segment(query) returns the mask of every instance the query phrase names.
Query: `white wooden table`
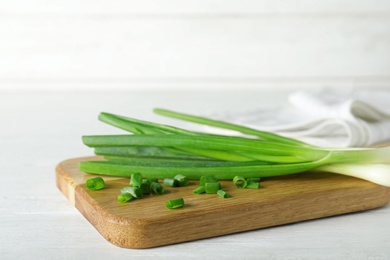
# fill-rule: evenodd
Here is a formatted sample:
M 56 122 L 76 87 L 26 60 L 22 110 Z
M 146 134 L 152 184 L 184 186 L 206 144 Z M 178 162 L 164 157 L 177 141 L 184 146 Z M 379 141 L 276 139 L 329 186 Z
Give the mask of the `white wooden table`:
M 228 92 L 223 94 L 215 92 L 177 92 L 173 93 L 155 92 L 79 92 L 69 91 L 55 92 L 33 91 L 29 92 L 1 91 L 0 96 L 0 177 L 0 259 L 129 259 L 154 256 L 164 259 L 344 259 L 389 259 L 390 253 L 390 206 L 368 211 L 230 235 L 174 245 L 144 250 L 138 250 L 119 248 L 106 241 L 65 198 L 55 186 L 55 170 L 56 163 L 69 158 L 91 155 L 92 151 L 82 144 L 80 137 L 85 134 L 101 134 L 122 132 L 97 121 L 98 112 L 106 111 L 154 121 L 188 127 L 188 125 L 152 114 L 152 108 L 157 107 L 176 109 L 184 112 L 205 114 L 215 111 L 239 109 L 247 109 L 266 104 L 282 103 L 286 93 L 250 91 L 242 93 Z

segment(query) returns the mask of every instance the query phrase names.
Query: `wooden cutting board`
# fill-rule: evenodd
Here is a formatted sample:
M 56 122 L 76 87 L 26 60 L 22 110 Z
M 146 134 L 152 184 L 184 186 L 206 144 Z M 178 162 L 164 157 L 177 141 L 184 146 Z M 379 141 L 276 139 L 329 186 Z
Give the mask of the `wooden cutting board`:
M 102 176 L 106 183 L 106 188 L 98 191 L 91 191 L 86 188 L 85 181 L 95 175 L 87 174 L 78 170 L 78 163 L 85 160 L 102 159 L 98 157 L 86 157 L 66 160 L 58 164 L 56 168 L 56 177 L 57 187 L 84 216 L 101 234 L 108 241 L 118 246 L 128 248 L 148 248 L 251 230 L 290 223 L 371 209 L 383 206 L 389 202 L 390 189 L 370 182 L 337 174 L 308 172 L 300 174 L 262 179 L 261 189 L 237 189 L 231 181 L 221 181 L 223 187 L 232 197 L 224 199 L 214 194 L 193 195 L 192 190 L 199 186 L 199 181 L 191 181 L 189 186 L 176 188 L 166 187 L 166 193 L 162 195 L 147 195 L 142 198 L 125 203 L 118 202 L 117 197 L 121 188 L 129 185 L 129 179 Z M 172 210 L 166 208 L 165 201 L 180 197 L 185 200 L 185 207 Z

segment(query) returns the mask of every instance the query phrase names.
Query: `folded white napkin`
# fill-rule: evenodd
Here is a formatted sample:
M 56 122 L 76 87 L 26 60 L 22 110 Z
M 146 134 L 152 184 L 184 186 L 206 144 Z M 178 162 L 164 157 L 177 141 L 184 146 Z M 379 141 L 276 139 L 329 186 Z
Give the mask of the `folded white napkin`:
M 357 90 L 347 91 L 322 90 L 320 91 L 300 91 L 292 93 L 288 96 L 288 103 L 284 106 L 262 107 L 250 111 L 227 113 L 220 115 L 216 115 L 214 118 L 251 127 L 256 129 L 274 132 L 279 134 L 297 139 L 313 144 L 324 147 L 347 147 L 366 146 L 390 141 L 390 91 L 384 91 Z

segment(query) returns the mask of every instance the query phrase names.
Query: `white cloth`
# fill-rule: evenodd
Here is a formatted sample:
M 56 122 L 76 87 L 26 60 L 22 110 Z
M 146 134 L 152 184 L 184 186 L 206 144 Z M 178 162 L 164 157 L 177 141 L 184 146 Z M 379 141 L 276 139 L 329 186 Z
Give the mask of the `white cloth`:
M 365 90 L 337 91 L 325 89 L 320 91 L 300 91 L 291 93 L 288 97 L 288 103 L 284 106 L 264 107 L 260 107 L 251 111 L 227 113 L 215 116 L 214 118 L 251 127 L 256 129 L 274 132 L 279 134 L 297 139 L 313 144 L 324 147 L 351 147 L 366 146 L 390 141 L 390 90 L 376 91 Z

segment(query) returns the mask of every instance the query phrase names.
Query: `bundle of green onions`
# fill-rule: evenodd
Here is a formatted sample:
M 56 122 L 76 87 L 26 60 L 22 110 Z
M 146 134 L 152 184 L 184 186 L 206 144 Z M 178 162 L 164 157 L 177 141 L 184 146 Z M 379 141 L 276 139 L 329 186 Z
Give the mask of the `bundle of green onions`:
M 390 147 L 376 148 L 354 148 L 332 149 L 321 148 L 296 140 L 242 126 L 201 117 L 156 108 L 154 112 L 158 114 L 201 124 L 237 131 L 245 135 L 244 137 L 220 135 L 196 132 L 107 113 L 100 113 L 99 120 L 132 133 L 128 135 L 109 135 L 87 136 L 82 137 L 84 144 L 94 149 L 95 154 L 104 156 L 105 160 L 85 161 L 79 164 L 80 170 L 89 173 L 115 176 L 130 177 L 132 173 L 139 172 L 146 178 L 172 178 L 178 174 L 183 174 L 189 178 L 198 180 L 203 175 L 213 175 L 218 179 L 232 180 L 237 174 L 246 178 L 259 177 L 269 177 L 304 172 L 310 170 L 332 172 L 357 177 L 385 186 L 390 186 Z

